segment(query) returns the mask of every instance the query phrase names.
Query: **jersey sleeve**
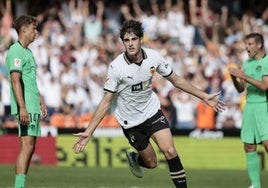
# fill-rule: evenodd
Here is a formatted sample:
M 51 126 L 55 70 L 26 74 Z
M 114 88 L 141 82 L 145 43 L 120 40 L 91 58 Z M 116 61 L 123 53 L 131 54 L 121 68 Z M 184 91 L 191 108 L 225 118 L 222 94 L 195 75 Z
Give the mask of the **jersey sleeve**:
M 117 92 L 119 80 L 117 72 L 115 67 L 111 64 L 108 69 L 107 76 L 107 78 L 104 85 L 104 90 L 110 92 L 115 93 Z
M 8 56 L 7 54 L 6 62 L 8 66 L 10 72 L 16 71 L 21 72 L 22 72 L 23 62 L 23 58 L 17 53 L 13 51 L 15 50 L 10 50 Z
M 267 62 L 265 62 L 263 67 L 262 76 L 268 76 L 268 58 L 265 58 L 265 61 Z
M 157 72 L 164 77 L 167 77 L 171 75 L 173 71 L 171 67 L 162 56 L 159 55 L 159 64 L 157 68 Z

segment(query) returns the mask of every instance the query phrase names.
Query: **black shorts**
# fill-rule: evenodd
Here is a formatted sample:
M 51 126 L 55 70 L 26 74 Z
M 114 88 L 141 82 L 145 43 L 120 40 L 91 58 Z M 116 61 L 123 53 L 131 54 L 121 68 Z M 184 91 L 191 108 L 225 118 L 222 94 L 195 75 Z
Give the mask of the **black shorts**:
M 123 129 L 124 134 L 127 138 L 128 139 L 130 144 L 138 151 L 144 150 L 148 145 L 149 144 L 149 140 L 152 134 L 160 130 L 164 129 L 169 128 L 169 124 L 161 110 L 160 109 L 157 113 L 147 120 L 141 124 L 137 126 L 127 129 Z

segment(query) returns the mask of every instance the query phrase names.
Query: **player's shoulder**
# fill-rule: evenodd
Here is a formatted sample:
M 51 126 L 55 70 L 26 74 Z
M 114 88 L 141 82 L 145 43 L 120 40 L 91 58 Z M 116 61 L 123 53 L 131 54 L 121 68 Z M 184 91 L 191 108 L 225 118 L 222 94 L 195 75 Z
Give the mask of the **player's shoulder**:
M 147 56 L 154 56 L 152 57 L 156 56 L 159 56 L 161 54 L 159 52 L 154 49 L 148 48 L 142 48 L 142 49 Z
M 122 66 L 120 65 L 124 62 L 124 58 L 123 53 L 119 54 L 110 64 L 113 66 Z
M 264 59 L 267 64 L 268 62 L 268 55 L 267 54 L 262 58 Z
M 21 53 L 22 49 L 21 45 L 17 42 L 14 43 L 10 46 L 8 50 L 8 54 L 13 54 L 13 53 L 17 54 Z
M 12 44 L 9 48 L 9 50 L 18 49 L 22 48 L 20 47 L 22 46 L 18 43 L 20 42 L 16 42 Z

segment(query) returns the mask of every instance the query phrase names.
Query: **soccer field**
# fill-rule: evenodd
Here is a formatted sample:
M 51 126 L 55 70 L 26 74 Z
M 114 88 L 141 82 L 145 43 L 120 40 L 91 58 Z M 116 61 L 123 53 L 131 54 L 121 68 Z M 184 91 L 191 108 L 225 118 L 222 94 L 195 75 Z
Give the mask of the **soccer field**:
M 131 174 L 128 168 L 105 168 L 73 167 L 63 167 L 41 166 L 32 165 L 29 171 L 27 181 L 27 188 L 170 188 L 174 187 L 171 181 L 168 173 L 168 169 L 158 168 L 151 170 L 145 170 L 143 179 L 137 178 Z M 185 169 L 188 177 L 188 188 L 246 188 L 249 186 L 249 182 L 246 170 L 197 170 Z M 11 165 L 0 165 L 0 188 L 11 188 L 13 185 L 14 167 Z M 262 171 L 263 188 L 268 187 L 267 171 Z

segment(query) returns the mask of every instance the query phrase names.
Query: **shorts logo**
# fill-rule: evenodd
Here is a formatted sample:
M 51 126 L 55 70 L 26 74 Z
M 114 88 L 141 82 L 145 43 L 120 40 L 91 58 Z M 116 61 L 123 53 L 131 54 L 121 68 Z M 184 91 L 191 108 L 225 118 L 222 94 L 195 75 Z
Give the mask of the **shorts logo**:
M 166 123 L 165 118 L 166 117 L 162 116 L 160 117 L 156 120 L 153 122 L 151 123 L 154 124 L 158 122 Z
M 135 140 L 135 136 L 131 134 L 129 134 L 130 140 L 133 144 L 134 143 L 136 139 Z
M 35 126 L 36 125 L 32 124 L 30 126 L 31 131 L 35 131 Z
M 14 61 L 14 66 L 16 67 L 20 67 L 21 65 L 21 59 L 17 58 L 15 58 Z

